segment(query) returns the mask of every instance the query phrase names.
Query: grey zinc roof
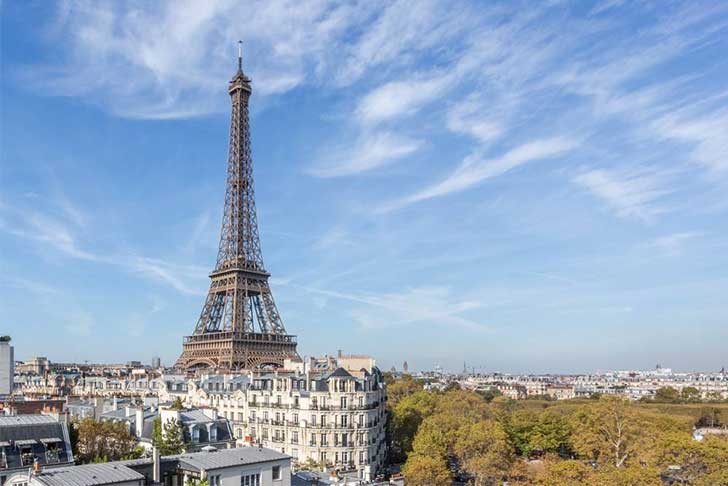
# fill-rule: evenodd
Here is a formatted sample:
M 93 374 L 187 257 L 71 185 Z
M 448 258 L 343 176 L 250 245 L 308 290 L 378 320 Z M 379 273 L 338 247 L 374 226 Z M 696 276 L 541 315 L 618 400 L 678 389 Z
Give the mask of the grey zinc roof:
M 0 427 L 13 426 L 35 425 L 39 424 L 58 423 L 56 419 L 51 416 L 44 415 L 24 414 L 25 415 L 7 416 L 0 416 Z
M 210 470 L 234 466 L 252 464 L 273 461 L 290 458 L 291 457 L 271 449 L 251 447 L 240 447 L 242 448 L 224 449 L 213 452 L 204 452 L 178 455 L 173 457 L 177 459 L 181 464 L 195 471 Z
M 94 464 L 47 469 L 34 478 L 41 484 L 48 486 L 95 486 L 113 484 L 122 481 L 145 480 L 143 475 L 125 466 L 111 463 L 104 464 Z
M 349 372 L 344 369 L 340 367 L 333 372 L 328 376 L 331 377 L 353 378 L 353 377 Z

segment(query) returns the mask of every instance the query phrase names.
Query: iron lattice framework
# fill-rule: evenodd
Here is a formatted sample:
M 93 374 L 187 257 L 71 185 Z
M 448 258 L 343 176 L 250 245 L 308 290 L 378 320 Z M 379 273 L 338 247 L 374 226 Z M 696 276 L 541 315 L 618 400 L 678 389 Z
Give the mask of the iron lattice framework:
M 206 300 L 193 334 L 185 338 L 182 352 L 176 367 L 188 370 L 198 368 L 249 369 L 265 365 L 281 366 L 286 358 L 300 360 L 296 350 L 296 337 L 287 334 L 273 298 L 268 281 L 270 275 L 264 267 L 258 230 L 254 191 L 248 109 L 251 92 L 251 80 L 242 72 L 242 60 L 239 54 L 238 69 L 229 86 L 232 109 L 226 195 L 220 242 L 215 268 L 210 277 L 212 281 Z

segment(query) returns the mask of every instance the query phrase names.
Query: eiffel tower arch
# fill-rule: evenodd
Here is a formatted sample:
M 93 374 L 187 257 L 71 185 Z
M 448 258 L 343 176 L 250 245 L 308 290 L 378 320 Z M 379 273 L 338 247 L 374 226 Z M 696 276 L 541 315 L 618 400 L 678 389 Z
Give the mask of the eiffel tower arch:
M 228 90 L 232 106 L 226 189 L 221 235 L 215 268 L 210 275 L 211 284 L 193 334 L 184 338 L 182 353 L 174 366 L 187 371 L 202 369 L 233 370 L 258 368 L 265 366 L 281 367 L 286 359 L 300 360 L 296 347 L 296 336 L 287 334 L 273 297 L 268 280 L 270 276 L 264 266 L 259 237 L 254 192 L 253 167 L 249 123 L 249 99 L 252 92 L 251 81 L 242 71 L 242 56 L 239 51 L 237 72 L 230 82 Z

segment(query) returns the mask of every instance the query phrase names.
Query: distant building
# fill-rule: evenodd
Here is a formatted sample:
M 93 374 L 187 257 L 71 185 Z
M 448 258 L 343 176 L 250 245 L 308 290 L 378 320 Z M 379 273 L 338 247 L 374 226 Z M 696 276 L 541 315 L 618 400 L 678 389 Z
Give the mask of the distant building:
M 161 368 L 161 359 L 158 357 L 153 357 L 151 361 L 151 365 L 152 369 L 157 369 Z
M 409 369 L 408 370 L 408 365 L 407 361 L 404 361 L 403 366 L 403 371 L 404 373 L 408 373 Z
M 14 348 L 10 344 L 10 336 L 0 336 L 0 396 L 12 394 L 14 385 Z
M 16 372 L 23 374 L 28 374 L 41 375 L 50 371 L 51 365 L 50 361 L 45 357 L 35 357 L 21 363 L 17 367 Z
M 5 484 L 7 478 L 20 471 L 27 477 L 27 470 L 37 462 L 41 467 L 53 467 L 70 464 L 74 462 L 67 425 L 64 421 L 58 419 L 48 415 L 18 415 L 16 416 L 0 416 L 0 484 Z
M 149 450 L 152 450 L 152 441 L 154 421 L 160 418 L 162 425 L 174 419 L 182 425 L 183 433 L 183 439 L 187 451 L 200 451 L 207 447 L 214 447 L 218 449 L 234 447 L 235 441 L 230 423 L 225 417 L 218 417 L 216 410 L 211 408 L 199 408 L 176 410 L 170 408 L 142 407 L 128 406 L 104 413 L 99 416 L 101 421 L 110 421 L 124 423 L 130 432 L 139 440 L 139 444 Z

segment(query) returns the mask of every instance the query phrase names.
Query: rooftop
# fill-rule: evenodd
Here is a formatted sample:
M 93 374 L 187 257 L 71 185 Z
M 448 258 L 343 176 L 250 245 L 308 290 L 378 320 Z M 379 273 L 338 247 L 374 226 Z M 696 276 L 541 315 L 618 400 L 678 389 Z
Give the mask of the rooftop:
M 46 470 L 34 478 L 41 484 L 51 486 L 96 486 L 116 483 L 120 481 L 144 480 L 143 475 L 125 466 L 111 463 L 104 464 L 91 464 L 87 465 L 63 467 Z
M 178 460 L 180 464 L 188 467 L 189 469 L 197 471 L 206 470 L 211 470 L 239 465 L 251 464 L 291 458 L 289 456 L 270 449 L 251 447 L 241 447 L 243 448 L 225 449 L 219 450 L 212 452 L 204 452 L 185 454 L 173 456 L 167 456 Z

